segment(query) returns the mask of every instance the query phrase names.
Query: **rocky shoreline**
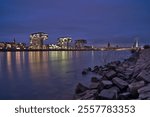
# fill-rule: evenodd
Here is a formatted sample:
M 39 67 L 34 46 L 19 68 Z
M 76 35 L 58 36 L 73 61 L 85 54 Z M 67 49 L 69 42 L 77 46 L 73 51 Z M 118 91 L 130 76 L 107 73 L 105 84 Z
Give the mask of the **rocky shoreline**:
M 134 100 L 143 100 L 150 99 L 150 49 L 145 49 L 143 50 L 139 50 L 141 51 L 135 53 L 129 58 L 121 62 L 119 61 L 115 61 L 107 64 L 103 66 L 96 66 L 93 68 L 88 68 L 83 70 L 82 74 L 87 76 L 89 72 L 91 72 L 98 75 L 98 77 L 92 77 L 91 80 L 90 86 L 87 87 L 80 83 L 76 86 L 75 92 L 74 99 L 81 100 Z

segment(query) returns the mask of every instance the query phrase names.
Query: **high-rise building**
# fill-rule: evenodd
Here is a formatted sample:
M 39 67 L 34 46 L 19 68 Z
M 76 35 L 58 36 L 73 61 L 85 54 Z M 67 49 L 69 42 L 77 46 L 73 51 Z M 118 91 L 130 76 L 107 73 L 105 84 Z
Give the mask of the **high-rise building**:
M 87 40 L 83 39 L 78 39 L 80 40 L 76 40 L 75 43 L 75 48 L 82 49 L 83 49 L 85 44 L 87 44 Z
M 29 49 L 43 49 L 43 41 L 48 39 L 48 34 L 41 32 L 37 32 L 39 33 L 34 33 L 30 35 L 30 45 Z
M 133 48 L 139 48 L 139 42 L 140 41 L 136 40 L 133 45 Z
M 58 37 L 58 41 L 57 45 L 63 49 L 69 49 L 70 45 L 68 45 L 72 42 L 72 38 L 70 37 L 60 37 L 59 39 Z
M 5 43 L 4 42 L 0 42 L 0 49 L 4 49 L 5 47 Z

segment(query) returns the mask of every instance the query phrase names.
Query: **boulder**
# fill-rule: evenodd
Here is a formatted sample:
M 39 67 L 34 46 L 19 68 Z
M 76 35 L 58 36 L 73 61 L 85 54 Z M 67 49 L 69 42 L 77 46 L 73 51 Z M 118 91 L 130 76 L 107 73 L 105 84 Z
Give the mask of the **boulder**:
M 110 100 L 117 99 L 116 92 L 112 91 L 114 90 L 107 89 L 105 89 L 101 91 L 98 96 L 100 98 L 98 99 L 103 99 Z
M 129 69 L 129 67 L 124 74 L 130 76 L 133 74 L 133 69 Z
M 95 100 L 95 97 L 93 95 L 92 97 L 84 98 L 84 96 L 82 100 Z
M 107 80 L 103 80 L 102 79 L 101 84 L 103 88 L 108 88 L 112 87 L 113 83 L 111 81 Z
M 100 85 L 99 81 L 98 83 L 92 82 L 89 87 L 91 89 L 98 89 Z
M 119 99 L 124 100 L 131 99 L 131 93 L 130 92 L 127 92 L 119 94 Z
M 103 76 L 99 74 L 99 75 L 98 79 L 101 80 L 103 79 Z
M 77 94 L 82 93 L 87 90 L 89 89 L 89 88 L 80 83 L 79 82 L 75 90 L 76 95 Z
M 102 69 L 102 71 L 108 71 L 109 70 L 105 65 Z
M 95 82 L 95 83 L 100 81 L 101 80 L 96 77 L 92 77 L 91 80 L 91 82 Z
M 138 88 L 138 93 L 141 94 L 141 93 L 150 92 L 150 84 L 149 84 L 145 86 L 139 89 Z
M 116 68 L 117 64 L 113 63 L 111 63 L 107 65 L 107 68 L 112 70 L 116 70 Z
M 81 96 L 75 99 L 79 100 L 94 100 L 96 97 L 98 91 L 96 90 L 87 90 L 83 93 L 85 94 Z
M 117 73 L 117 77 L 123 80 L 128 80 L 130 78 L 129 75 L 125 75 L 125 73 Z
M 121 61 L 115 61 L 114 63 L 118 66 L 120 63 L 121 65 Z
M 99 66 L 94 66 L 94 69 L 99 69 Z
M 133 96 L 137 96 L 138 94 L 138 89 L 139 89 L 145 85 L 145 82 L 143 81 L 137 81 L 139 82 L 135 82 L 128 85 L 129 89 L 129 90 Z
M 104 75 L 109 79 L 111 79 L 116 76 L 116 72 L 112 70 L 108 72 Z
M 82 75 L 86 75 L 88 73 L 88 69 L 84 69 L 82 72 Z
M 86 91 L 89 91 L 87 90 L 81 93 L 76 94 L 74 95 L 74 99 L 78 99 L 84 96 L 85 94 L 86 96 Z
M 117 77 L 118 77 L 121 78 L 119 77 L 124 78 L 125 76 L 125 74 L 119 72 L 118 74 L 117 72 Z
M 126 69 L 124 67 L 120 66 L 119 65 L 116 69 L 117 73 L 121 73 Z
M 140 80 L 144 80 L 146 82 L 150 83 L 150 72 L 149 74 L 146 70 L 142 70 L 138 75 L 136 78 L 136 79 Z
M 114 86 L 110 88 L 109 89 L 113 91 L 117 94 L 117 93 L 121 93 L 119 92 L 121 91 L 118 87 Z
M 150 92 L 144 92 L 146 93 L 142 93 L 139 95 L 139 99 L 149 99 L 150 97 Z
M 138 80 L 132 77 L 126 81 L 130 84 L 134 82 L 138 82 Z
M 127 68 L 129 67 L 129 65 L 126 61 L 126 63 L 124 63 L 123 62 L 122 67 Z
M 113 83 L 121 89 L 123 89 L 127 88 L 128 84 L 127 82 L 117 77 L 116 77 L 112 79 Z
M 133 72 L 133 70 L 128 70 L 130 69 L 126 70 L 123 74 L 124 74 L 124 78 L 127 79 L 128 79 L 132 76 Z
M 95 66 L 93 70 L 91 71 L 97 73 L 99 70 L 99 66 Z
M 89 71 L 93 71 L 92 70 L 89 66 L 87 70 Z

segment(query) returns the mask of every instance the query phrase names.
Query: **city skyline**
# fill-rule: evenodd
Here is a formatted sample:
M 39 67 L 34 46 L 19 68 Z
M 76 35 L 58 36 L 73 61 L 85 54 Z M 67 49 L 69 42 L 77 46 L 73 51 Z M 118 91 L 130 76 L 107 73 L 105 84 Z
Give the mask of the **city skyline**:
M 0 12 L 1 16 L 0 23 L 0 41 L 12 41 L 13 38 L 16 38 L 17 41 L 28 43 L 30 34 L 36 32 L 45 32 L 49 34 L 49 38 L 47 43 L 54 43 L 58 37 L 70 36 L 74 39 L 78 39 L 81 38 L 86 39 L 90 43 L 96 44 L 109 42 L 114 43 L 133 43 L 134 40 L 138 38 L 140 42 L 145 43 L 149 43 L 150 33 L 150 16 L 149 12 L 150 10 L 149 6 L 150 2 L 145 0 L 144 1 L 138 0 L 125 0 L 127 1 L 111 0 L 107 1 L 103 0 L 92 0 L 94 1 L 86 0 L 75 0 L 77 1 L 69 0 L 64 0 L 60 1 L 56 0 L 46 0 L 40 1 L 42 0 L 31 1 L 27 0 L 25 1 L 13 0 L 15 1 L 7 0 L 1 0 L 0 7 Z

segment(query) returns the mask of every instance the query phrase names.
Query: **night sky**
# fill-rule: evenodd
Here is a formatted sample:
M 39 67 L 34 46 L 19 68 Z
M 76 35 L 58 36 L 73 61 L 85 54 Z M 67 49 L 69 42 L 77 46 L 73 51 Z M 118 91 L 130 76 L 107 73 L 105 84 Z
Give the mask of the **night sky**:
M 57 38 L 65 36 L 71 36 L 75 40 L 80 38 L 87 39 L 89 43 L 102 45 L 108 41 L 115 44 L 132 44 L 137 38 L 141 42 L 146 43 L 150 43 L 150 0 L 0 0 L 0 41 L 12 41 L 15 36 L 17 42 L 24 42 L 29 43 L 29 34 L 36 32 L 44 32 L 49 34 L 49 38 L 45 43 L 55 43 Z

